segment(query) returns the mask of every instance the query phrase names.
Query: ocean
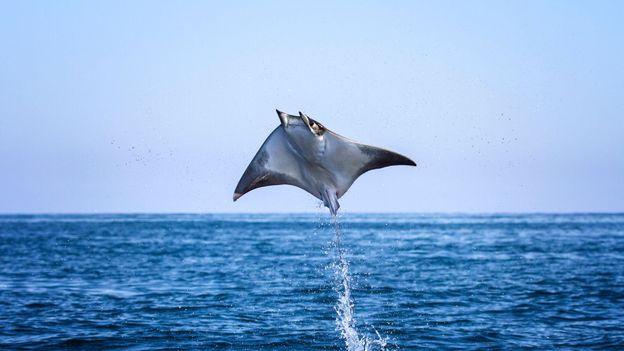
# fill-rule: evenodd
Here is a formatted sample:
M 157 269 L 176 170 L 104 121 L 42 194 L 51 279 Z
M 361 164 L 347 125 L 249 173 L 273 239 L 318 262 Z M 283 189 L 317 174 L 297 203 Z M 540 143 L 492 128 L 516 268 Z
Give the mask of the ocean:
M 330 215 L 323 214 L 199 214 L 77 215 L 0 215 L 0 349 L 7 350 L 488 350 L 597 350 L 624 349 L 624 214 L 344 214 L 339 217 L 343 262 L 337 256 L 334 227 Z

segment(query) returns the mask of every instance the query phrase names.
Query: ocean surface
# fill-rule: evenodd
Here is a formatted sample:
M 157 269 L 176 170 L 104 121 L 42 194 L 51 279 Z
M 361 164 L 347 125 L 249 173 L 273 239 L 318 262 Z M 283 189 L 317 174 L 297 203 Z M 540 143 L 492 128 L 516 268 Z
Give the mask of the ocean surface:
M 335 230 L 329 214 L 190 215 L 0 215 L 0 350 L 118 350 L 459 350 L 509 350 L 624 349 L 624 214 L 524 215 L 491 215 L 347 214 L 339 217 L 344 261 L 339 260 L 335 244 Z

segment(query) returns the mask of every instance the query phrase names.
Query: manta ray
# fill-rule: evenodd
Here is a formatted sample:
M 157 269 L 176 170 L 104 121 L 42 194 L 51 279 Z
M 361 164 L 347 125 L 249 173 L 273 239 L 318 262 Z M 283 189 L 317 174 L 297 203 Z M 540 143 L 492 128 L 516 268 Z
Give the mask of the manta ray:
M 417 166 L 415 162 L 404 156 L 388 150 L 350 140 L 328 129 L 317 121 L 300 112 L 298 117 L 276 110 L 281 123 L 267 138 L 243 174 L 234 192 L 233 199 L 235 201 L 248 192 L 254 189 L 267 186 L 284 184 L 299 187 L 323 202 L 334 217 L 340 207 L 338 200 L 343 196 L 358 177 L 367 171 L 397 165 Z

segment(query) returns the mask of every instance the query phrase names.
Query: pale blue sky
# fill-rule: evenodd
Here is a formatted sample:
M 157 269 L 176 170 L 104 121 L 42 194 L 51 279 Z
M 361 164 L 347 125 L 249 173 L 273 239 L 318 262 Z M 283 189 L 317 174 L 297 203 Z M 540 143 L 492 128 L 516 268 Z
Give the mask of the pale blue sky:
M 437 211 L 497 212 L 502 211 L 624 211 L 624 3 L 620 1 L 362 2 L 212 2 L 47 2 L 13 1 L 0 4 L 0 212 L 225 212 L 318 211 L 318 201 L 300 189 L 285 186 L 257 189 L 232 204 L 232 192 L 241 174 L 267 135 L 279 124 L 274 108 L 293 113 L 301 110 L 342 135 L 406 154 L 419 164 L 418 168 L 392 167 L 363 175 L 341 200 L 342 212 Z

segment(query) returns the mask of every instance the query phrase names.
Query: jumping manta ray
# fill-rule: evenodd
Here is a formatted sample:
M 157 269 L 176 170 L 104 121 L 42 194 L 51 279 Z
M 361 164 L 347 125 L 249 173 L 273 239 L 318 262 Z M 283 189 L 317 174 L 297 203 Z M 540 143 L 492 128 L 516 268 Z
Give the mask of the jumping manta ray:
M 322 201 L 335 217 L 340 206 L 337 200 L 343 196 L 358 177 L 369 170 L 396 165 L 406 165 L 417 166 L 414 161 L 395 152 L 353 141 L 335 133 L 301 112 L 296 116 L 276 110 L 281 123 L 267 138 L 243 174 L 234 192 L 233 199 L 235 201 L 246 193 L 256 188 L 273 185 L 287 184 L 301 188 Z

